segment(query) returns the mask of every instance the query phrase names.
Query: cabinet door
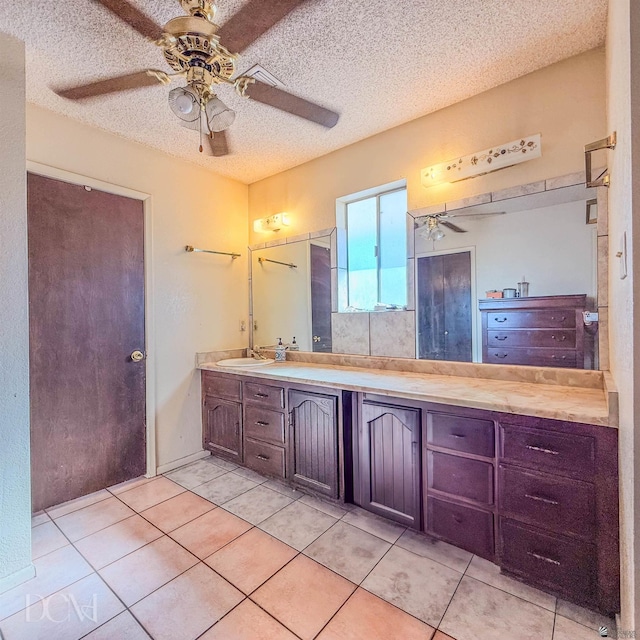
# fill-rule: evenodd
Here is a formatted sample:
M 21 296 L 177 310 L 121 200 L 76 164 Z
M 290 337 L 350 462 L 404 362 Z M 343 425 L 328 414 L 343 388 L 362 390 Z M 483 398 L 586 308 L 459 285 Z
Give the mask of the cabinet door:
M 242 411 L 241 404 L 205 395 L 203 406 L 204 448 L 222 457 L 238 462 L 242 462 Z
M 292 472 L 293 482 L 332 497 L 338 497 L 337 404 L 337 397 L 291 390 L 289 394 Z
M 420 520 L 420 476 L 419 453 L 420 410 L 363 402 L 361 414 L 359 455 L 360 465 L 361 507 L 411 527 L 418 528 Z

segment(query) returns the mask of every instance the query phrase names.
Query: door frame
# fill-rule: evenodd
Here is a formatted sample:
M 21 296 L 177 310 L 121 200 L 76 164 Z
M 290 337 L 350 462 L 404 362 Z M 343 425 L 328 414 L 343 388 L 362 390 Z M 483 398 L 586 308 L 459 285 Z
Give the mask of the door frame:
M 26 165 L 27 172 L 73 184 L 84 186 L 111 194 L 142 201 L 144 221 L 144 269 L 145 299 L 144 303 L 145 313 L 145 367 L 146 371 L 145 394 L 145 405 L 146 477 L 153 477 L 157 475 L 157 450 L 155 420 L 156 416 L 156 402 L 155 349 L 156 339 L 153 297 L 153 273 L 152 269 L 153 239 L 152 195 L 125 187 L 36 162 L 27 160 Z
M 442 250 L 418 253 L 415 255 L 414 266 L 414 289 L 416 316 L 416 326 L 415 339 L 416 357 L 419 353 L 418 297 L 418 260 L 422 258 L 461 253 L 470 253 L 470 274 L 472 313 L 472 363 L 478 363 L 482 362 L 482 346 L 479 337 L 481 334 L 480 329 L 481 317 L 477 308 L 473 306 L 477 301 L 477 281 L 476 258 L 476 246 L 469 246 Z

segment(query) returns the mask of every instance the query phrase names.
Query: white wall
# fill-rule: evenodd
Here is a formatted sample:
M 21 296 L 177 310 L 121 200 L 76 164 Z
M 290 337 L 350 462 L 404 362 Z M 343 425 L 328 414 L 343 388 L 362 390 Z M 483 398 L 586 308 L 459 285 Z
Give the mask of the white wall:
M 444 227 L 445 237 L 436 243 L 423 238 L 417 232 L 415 248 L 417 256 L 463 248 L 475 247 L 476 275 L 476 298 L 484 298 L 488 290 L 501 290 L 508 287 L 517 288 L 517 283 L 525 276 L 530 285 L 529 295 L 534 296 L 584 294 L 595 300 L 597 290 L 596 255 L 596 225 L 586 225 L 585 202 L 581 201 L 483 218 L 456 218 L 451 221 L 468 232 L 456 233 Z M 475 299 L 476 336 L 481 336 L 481 316 Z M 474 353 L 476 361 L 481 361 L 481 345 L 477 339 Z
M 33 575 L 31 560 L 31 521 L 29 387 L 28 369 L 29 353 L 26 189 L 25 158 L 25 55 L 23 44 L 15 39 L 0 33 L 0 217 L 0 236 L 2 247 L 0 256 L 0 387 L 0 593 Z
M 617 131 L 618 143 L 616 150 L 608 154 L 611 179 L 609 194 L 609 218 L 610 262 L 609 275 L 610 367 L 619 391 L 620 413 L 619 444 L 622 585 L 622 630 L 635 630 L 640 633 L 640 505 L 640 440 L 637 412 L 640 405 L 640 203 L 640 6 L 637 0 L 610 0 L 607 45 L 608 132 Z M 620 280 L 620 259 L 616 257 L 623 233 L 627 233 L 628 277 Z
M 210 171 L 29 104 L 27 111 L 27 159 L 151 195 L 151 252 L 146 257 L 153 281 L 150 293 L 154 302 L 151 321 L 155 328 L 153 358 L 155 374 L 157 462 L 161 468 L 178 460 L 202 451 L 199 371 L 194 370 L 195 352 L 248 346 L 248 332 L 240 333 L 240 320 L 248 321 L 247 185 L 215 175 L 215 158 Z M 207 249 L 240 252 L 242 257 L 233 261 L 227 257 L 184 252 L 187 244 Z

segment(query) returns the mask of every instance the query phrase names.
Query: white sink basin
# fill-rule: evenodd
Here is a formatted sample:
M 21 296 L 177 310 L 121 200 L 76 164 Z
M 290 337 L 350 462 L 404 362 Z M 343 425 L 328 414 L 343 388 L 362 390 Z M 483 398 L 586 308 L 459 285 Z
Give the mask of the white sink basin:
M 240 368 L 249 368 L 272 364 L 276 360 L 270 359 L 242 358 L 233 358 L 219 361 L 216 364 L 221 367 Z

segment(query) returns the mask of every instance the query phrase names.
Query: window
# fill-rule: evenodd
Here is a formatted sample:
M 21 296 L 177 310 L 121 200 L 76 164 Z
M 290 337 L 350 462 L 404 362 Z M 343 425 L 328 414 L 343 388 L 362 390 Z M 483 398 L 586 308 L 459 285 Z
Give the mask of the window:
M 348 283 L 348 305 L 354 309 L 371 310 L 379 303 L 401 307 L 407 305 L 407 195 L 406 188 L 401 188 L 346 203 L 347 259 Z

